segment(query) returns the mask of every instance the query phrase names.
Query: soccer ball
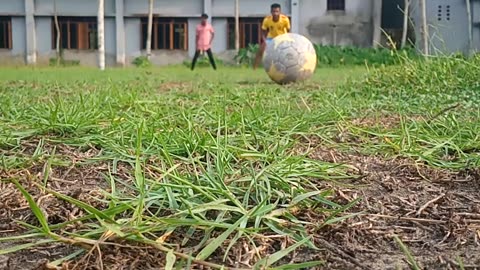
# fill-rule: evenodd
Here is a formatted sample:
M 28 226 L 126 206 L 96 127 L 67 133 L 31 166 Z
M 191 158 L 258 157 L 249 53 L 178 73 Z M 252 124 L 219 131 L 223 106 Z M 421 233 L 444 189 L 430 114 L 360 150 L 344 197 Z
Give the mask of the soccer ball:
M 276 37 L 270 42 L 268 42 L 262 59 L 264 68 L 269 77 L 278 84 L 285 84 L 309 79 L 313 74 L 315 70 L 317 62 L 316 52 L 312 43 L 305 37 L 301 35 L 293 33 L 287 33 Z

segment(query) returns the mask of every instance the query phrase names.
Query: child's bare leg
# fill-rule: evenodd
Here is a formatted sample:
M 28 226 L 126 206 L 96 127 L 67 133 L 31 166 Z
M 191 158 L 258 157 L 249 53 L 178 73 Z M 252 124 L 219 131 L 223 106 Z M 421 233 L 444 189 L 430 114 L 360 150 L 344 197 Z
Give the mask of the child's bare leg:
M 256 69 L 260 62 L 263 56 L 264 52 L 266 48 L 266 45 L 265 41 L 260 43 L 259 50 L 257 52 L 255 59 L 253 68 Z

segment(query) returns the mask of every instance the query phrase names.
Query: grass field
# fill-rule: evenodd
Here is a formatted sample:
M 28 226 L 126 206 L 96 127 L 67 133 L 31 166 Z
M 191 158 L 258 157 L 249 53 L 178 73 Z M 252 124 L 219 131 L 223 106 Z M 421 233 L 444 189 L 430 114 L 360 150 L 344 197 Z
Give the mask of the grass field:
M 321 68 L 309 82 L 283 86 L 274 85 L 263 72 L 237 68 L 223 68 L 216 72 L 204 67 L 191 72 L 184 67 L 144 69 L 114 69 L 103 72 L 87 68 L 0 68 L 0 250 L 0 268 L 15 269 L 243 269 L 472 269 L 480 266 L 480 107 L 480 59 L 464 60 L 448 58 L 377 69 L 361 67 Z

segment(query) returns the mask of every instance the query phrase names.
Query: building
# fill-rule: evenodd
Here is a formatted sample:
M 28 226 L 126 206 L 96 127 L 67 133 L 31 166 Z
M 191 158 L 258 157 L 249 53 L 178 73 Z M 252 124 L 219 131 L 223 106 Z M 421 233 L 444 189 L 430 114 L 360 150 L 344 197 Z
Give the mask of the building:
M 480 49 L 480 1 L 472 0 L 426 0 L 426 7 L 428 31 L 429 53 L 432 55 L 441 55 L 455 53 L 462 53 L 466 55 L 474 53 Z M 418 0 L 413 0 L 411 10 L 413 23 L 416 25 L 415 29 L 418 39 L 417 47 L 421 48 L 422 43 L 420 25 L 421 27 L 421 17 L 418 5 Z
M 50 58 L 55 57 L 57 32 L 54 17 L 56 13 L 59 22 L 61 47 L 65 59 L 80 60 L 82 65 L 97 65 L 97 0 L 0 0 L 0 64 L 14 63 L 47 64 Z M 243 48 L 250 43 L 257 43 L 260 37 L 262 18 L 269 13 L 270 4 L 275 2 L 281 4 L 283 12 L 291 18 L 292 31 L 305 35 L 315 43 L 342 45 L 371 46 L 374 33 L 374 17 L 376 5 L 373 0 L 240 0 L 240 43 Z M 234 22 L 235 0 L 155 0 L 152 48 L 152 61 L 157 65 L 179 63 L 193 55 L 195 46 L 195 27 L 199 22 L 200 15 L 205 12 L 209 15 L 216 32 L 213 47 L 214 52 L 221 57 L 231 58 L 234 53 Z M 130 64 L 134 58 L 145 54 L 147 25 L 148 0 L 105 0 L 105 40 L 106 62 L 108 66 Z
M 86 65 L 96 65 L 96 28 L 97 0 L 0 0 L 0 63 L 45 63 L 54 56 L 57 33 L 53 18 L 57 14 L 60 26 L 60 39 L 65 59 L 77 59 Z M 368 46 L 372 43 L 372 0 L 280 0 L 276 1 L 240 0 L 240 43 L 242 47 L 250 43 L 257 43 L 260 35 L 260 27 L 263 16 L 268 13 L 270 4 L 277 2 L 282 5 L 284 13 L 291 17 L 292 31 L 307 35 L 314 43 L 333 44 L 348 44 Z M 153 51 L 153 62 L 157 64 L 167 64 L 181 62 L 192 55 L 194 50 L 194 30 L 201 12 L 209 13 L 216 32 L 213 49 L 218 54 L 231 57 L 234 44 L 234 0 L 177 0 L 173 2 L 166 0 L 154 0 Z M 148 0 L 105 0 L 105 40 L 107 65 L 128 64 L 136 57 L 144 54 L 147 24 Z

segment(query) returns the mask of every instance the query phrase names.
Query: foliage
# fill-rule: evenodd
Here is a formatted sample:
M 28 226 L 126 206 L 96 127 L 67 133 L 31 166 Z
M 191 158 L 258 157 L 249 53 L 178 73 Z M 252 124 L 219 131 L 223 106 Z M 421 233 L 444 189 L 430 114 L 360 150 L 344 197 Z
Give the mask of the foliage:
M 147 68 L 152 66 L 152 65 L 151 61 L 146 57 L 148 56 L 138 56 L 140 57 L 136 57 L 131 63 L 140 68 Z
M 370 117 L 381 112 L 390 112 L 400 117 L 400 124 L 397 129 L 385 131 L 374 128 L 368 129 L 355 129 L 355 137 L 365 142 L 365 151 L 370 153 L 377 151 L 410 157 L 433 166 L 451 169 L 461 169 L 478 166 L 480 162 L 478 156 L 480 149 L 478 134 L 480 134 L 480 125 L 478 121 L 480 97 L 480 84 L 477 79 L 480 72 L 480 57 L 476 56 L 470 59 L 458 57 L 438 57 L 427 59 L 423 61 L 405 61 L 403 65 L 377 68 L 364 80 L 350 86 L 349 99 L 355 99 L 357 104 L 355 111 L 365 117 Z
M 47 173 L 37 180 L 33 172 L 29 181 L 11 181 L 25 198 L 38 221 L 19 224 L 30 230 L 17 238 L 32 239 L 31 243 L 19 245 L 4 252 L 26 249 L 42 242 L 35 241 L 40 235 L 47 240 L 98 248 L 120 239 L 123 243 L 147 245 L 168 254 L 170 263 L 214 261 L 224 265 L 234 245 L 247 245 L 252 251 L 269 236 L 275 235 L 288 240 L 288 247 L 275 249 L 276 244 L 269 246 L 273 254 L 253 254 L 257 267 L 277 265 L 297 247 L 316 251 L 316 246 L 310 235 L 351 217 L 352 213 L 344 213 L 358 201 L 339 203 L 330 184 L 357 177 L 349 166 L 313 159 L 310 150 L 324 147 L 344 152 L 409 158 L 420 164 L 456 170 L 479 166 L 480 102 L 480 57 L 470 59 L 441 58 L 416 61 L 405 57 L 401 65 L 373 68 L 364 78 L 343 84 L 339 83 L 350 69 L 342 67 L 319 69 L 311 82 L 282 87 L 270 82 L 263 72 L 239 69 L 224 69 L 220 72 L 206 70 L 204 77 L 177 67 L 147 72 L 135 69 L 105 71 L 100 76 L 96 70 L 37 70 L 0 72 L 0 141 L 1 161 L 4 169 L 23 173 L 32 164 L 46 163 L 44 167 L 63 171 L 81 164 L 97 164 L 104 169 L 106 187 L 99 193 L 92 192 L 86 197 L 102 194 L 91 204 L 52 190 Z M 32 186 L 55 197 L 83 213 L 62 224 L 48 218 L 32 194 Z M 84 160 L 77 159 L 89 155 L 79 154 L 73 159 L 50 150 L 54 144 L 99 153 Z M 35 151 L 26 150 L 25 145 L 36 145 Z M 29 79 L 17 80 L 25 76 L 22 72 L 29 72 Z M 363 119 L 371 120 L 363 125 L 357 123 Z M 119 173 L 120 164 L 126 172 Z
M 413 59 L 419 58 L 415 50 L 415 49 L 409 47 L 401 50 L 392 50 L 384 48 L 380 48 L 376 49 L 372 48 L 365 48 L 349 46 L 344 47 L 336 46 L 314 45 L 317 54 L 318 66 L 336 66 L 367 65 L 373 66 L 386 65 L 393 65 L 400 64 L 404 58 Z
M 69 66 L 79 66 L 80 64 L 80 60 L 67 60 L 62 57 L 58 60 L 55 56 L 55 58 L 50 58 L 49 61 L 49 65 L 52 66 L 57 66 L 57 62 L 60 66 L 68 67 Z
M 317 64 L 318 67 L 331 67 L 344 66 L 365 65 L 375 66 L 384 65 L 393 65 L 400 64 L 405 59 L 416 59 L 419 57 L 414 49 L 409 47 L 401 50 L 392 50 L 384 48 L 375 49 L 371 48 L 365 48 L 349 46 L 345 47 L 335 46 L 316 45 L 314 47 L 316 51 L 318 63 Z M 250 66 L 252 65 L 259 47 L 258 44 L 249 44 L 249 46 L 245 48 L 241 48 L 234 59 L 240 64 Z
M 236 69 L 217 71 L 206 70 L 202 77 L 183 68 L 142 71 L 136 69 L 118 70 L 118 75 L 112 78 L 113 70 L 98 75 L 96 71 L 59 71 L 61 79 L 51 81 L 45 73 L 34 85 L 27 81 L 9 81 L 0 84 L 0 141 L 1 161 L 4 169 L 26 168 L 36 160 L 47 161 L 45 172 L 61 170 L 73 166 L 76 170 L 86 164 L 96 166 L 106 177 L 99 180 L 99 197 L 89 201 L 81 200 L 54 190 L 52 174 L 44 174 L 39 182 L 12 181 L 30 204 L 37 220 L 22 225 L 49 240 L 89 247 L 96 242 L 102 247 L 117 240 L 133 245 L 148 245 L 176 258 L 177 265 L 184 261 L 202 262 L 216 258 L 216 262 L 226 264 L 225 256 L 235 256 L 231 251 L 246 243 L 252 250 L 265 241 L 265 236 L 278 235 L 290 242 L 286 248 L 253 255 L 252 262 L 259 268 L 283 264 L 282 259 L 299 247 L 317 249 L 306 227 L 330 226 L 352 216 L 342 214 L 357 202 L 338 203 L 333 200 L 335 191 L 320 183 L 345 180 L 356 177 L 347 166 L 320 161 L 292 152 L 296 137 L 309 130 L 311 122 L 302 108 L 295 106 L 289 92 L 279 90 L 276 85 L 247 89 L 233 82 L 239 79 L 250 80 L 263 77 L 264 73 Z M 74 208 L 82 209 L 78 215 L 63 223 L 48 218 L 37 200 L 38 191 L 52 196 Z M 69 152 L 51 151 L 66 145 L 79 151 L 99 152 L 95 155 L 79 154 L 86 159 L 71 161 Z M 33 156 L 23 152 L 20 144 L 39 139 Z M 308 209 L 323 219 L 305 220 L 298 209 Z M 25 249 L 24 244 L 9 250 Z M 126 174 L 118 173 L 121 168 Z
M 251 66 L 253 65 L 255 58 L 256 55 L 259 49 L 259 45 L 257 44 L 250 44 L 245 48 L 241 48 L 237 54 L 234 58 L 234 60 L 238 63 L 242 65 Z
M 195 67 L 211 67 L 208 56 L 205 52 L 202 56 L 201 54 L 197 60 Z M 217 66 L 217 67 L 221 66 L 225 65 L 224 64 L 223 60 L 214 55 L 214 60 Z M 183 65 L 190 68 L 192 59 L 186 59 L 188 60 L 183 61 Z

